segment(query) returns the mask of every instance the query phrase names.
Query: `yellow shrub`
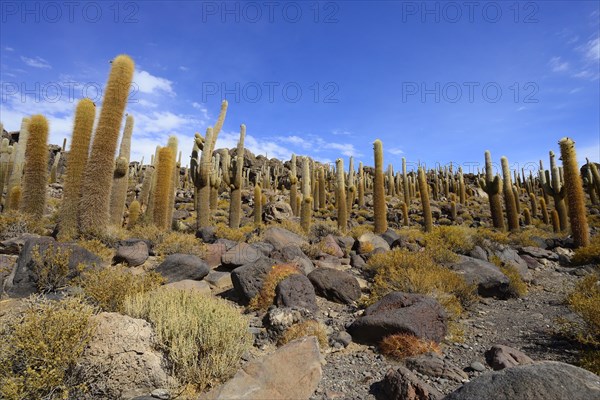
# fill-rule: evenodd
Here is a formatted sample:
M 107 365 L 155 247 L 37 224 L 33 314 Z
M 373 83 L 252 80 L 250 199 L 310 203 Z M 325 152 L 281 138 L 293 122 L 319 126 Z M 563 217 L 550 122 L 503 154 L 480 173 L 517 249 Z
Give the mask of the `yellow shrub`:
M 474 285 L 468 285 L 460 275 L 439 265 L 425 252 L 410 252 L 404 249 L 394 249 L 385 253 L 373 255 L 369 260 L 367 265 L 376 272 L 370 302 L 374 302 L 391 292 L 396 291 L 425 294 L 436 298 L 444 307 L 452 317 L 456 317 L 461 314 L 463 306 L 471 304 L 477 298 Z
M 289 342 L 302 337 L 311 336 L 315 336 L 319 343 L 320 348 L 324 349 L 328 347 L 328 337 L 324 326 L 316 320 L 308 320 L 303 322 L 293 325 L 285 331 L 278 341 L 278 345 L 284 345 Z
M 34 218 L 27 214 L 9 210 L 9 211 L 0 214 L 0 240 L 4 240 L 20 236 L 25 233 L 28 233 L 44 235 L 45 231 L 43 221 Z
M 600 286 L 599 282 L 600 276 L 597 274 L 591 274 L 586 276 L 578 282 L 574 290 L 568 295 L 567 300 L 570 308 L 582 317 L 586 324 L 586 329 L 581 332 L 580 338 L 584 341 L 600 345 Z
M 292 264 L 280 264 L 278 265 L 274 265 L 267 275 L 259 292 L 254 298 L 252 298 L 249 304 L 249 308 L 253 310 L 262 310 L 266 309 L 273 304 L 273 301 L 275 297 L 275 289 L 278 284 L 286 278 L 291 275 L 300 273 L 297 267 Z
M 160 257 L 165 257 L 168 255 L 177 253 L 190 254 L 202 257 L 205 255 L 205 246 L 201 241 L 192 234 L 186 234 L 178 232 L 166 232 L 164 235 L 160 236 L 157 242 L 155 242 L 154 251 Z
M 230 228 L 227 224 L 223 223 L 216 224 L 216 235 L 218 238 L 222 238 L 239 242 L 245 240 L 247 235 L 255 229 L 255 226 L 252 224 L 248 224 L 236 229 Z
M 430 352 L 441 353 L 439 346 L 435 342 L 417 338 L 417 337 L 411 334 L 403 333 L 385 336 L 379 345 L 381 353 L 393 359 L 399 360 Z
M 49 244 L 42 256 L 39 250 L 39 245 L 34 246 L 32 250 L 33 271 L 37 277 L 37 287 L 40 292 L 49 292 L 54 291 L 67 285 L 70 273 L 69 264 L 69 259 L 71 255 L 71 251 L 68 247 L 63 247 L 53 244 Z
M 514 266 L 510 265 L 499 266 L 501 272 L 509 278 L 509 290 L 520 298 L 526 295 L 528 291 L 527 286 L 521 277 L 518 271 Z
M 0 397 L 6 399 L 55 399 L 78 398 L 77 393 L 85 390 L 85 382 L 76 382 L 72 375 L 73 368 L 90 339 L 94 328 L 89 319 L 93 313 L 93 309 L 75 297 L 60 301 L 51 301 L 36 297 L 28 299 L 26 308 L 21 315 L 9 315 L 0 321 Z
M 164 282 L 164 278 L 159 274 L 155 272 L 151 272 L 137 275 L 132 274 L 129 269 L 120 265 L 119 266 L 109 267 L 97 270 L 90 270 L 83 273 L 79 280 L 79 284 L 82 288 L 86 297 L 104 311 L 109 312 L 122 312 L 125 299 L 128 295 L 147 292 L 156 289 Z
M 520 246 L 539 246 L 533 239 L 533 237 L 539 237 L 545 239 L 555 237 L 557 236 L 548 231 L 531 226 L 526 228 L 516 231 L 509 233 L 509 243 Z
M 509 244 L 509 237 L 507 232 L 505 232 L 490 228 L 477 228 L 475 236 L 475 241 L 477 245 L 482 245 L 485 239 L 498 243 L 503 244 Z
M 584 247 L 577 248 L 574 255 L 571 260 L 574 265 L 596 264 L 600 264 L 600 233 L 592 238 L 589 245 Z
M 371 225 L 359 225 L 354 227 L 348 232 L 348 236 L 350 236 L 356 240 L 362 235 L 365 233 L 369 232 L 373 232 L 374 227 Z
M 600 350 L 584 350 L 579 363 L 581 367 L 586 369 L 600 376 Z
M 82 240 L 76 243 L 80 246 L 86 249 L 92 253 L 100 257 L 103 261 L 110 262 L 114 256 L 115 252 L 114 249 L 108 247 L 100 241 L 96 239 L 92 239 L 90 240 Z
M 241 315 L 239 311 L 225 300 L 208 296 L 189 290 L 168 289 L 163 287 L 150 293 L 139 293 L 128 297 L 125 302 L 124 312 L 132 317 L 146 319 L 154 326 L 159 342 L 166 351 L 168 357 L 173 366 L 173 372 L 182 383 L 194 385 L 200 391 L 229 378 L 236 372 L 242 355 L 248 350 L 252 343 L 252 336 L 249 332 L 247 319 Z
M 475 240 L 474 238 L 475 230 L 467 227 L 459 226 L 439 226 L 434 228 L 432 232 L 425 235 L 425 242 L 427 246 L 429 243 L 442 244 L 448 249 L 455 253 L 465 254 L 472 250 L 475 246 Z

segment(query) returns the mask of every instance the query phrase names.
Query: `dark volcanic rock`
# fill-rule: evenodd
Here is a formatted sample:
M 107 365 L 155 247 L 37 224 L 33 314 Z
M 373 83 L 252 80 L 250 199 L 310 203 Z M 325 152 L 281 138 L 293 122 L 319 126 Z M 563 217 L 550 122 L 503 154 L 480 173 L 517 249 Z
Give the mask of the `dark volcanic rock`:
M 246 301 L 250 301 L 259 292 L 263 285 L 265 278 L 272 268 L 272 266 L 276 264 L 277 261 L 263 257 L 254 262 L 237 268 L 232 272 L 231 277 L 234 288 L 243 298 Z
M 384 297 L 379 301 L 366 309 L 364 315 L 355 320 L 347 329 L 355 341 L 360 342 L 377 344 L 387 335 L 399 333 L 409 333 L 418 337 L 440 342 L 445 337 L 447 329 L 447 314 L 441 305 L 434 299 L 424 295 L 399 292 L 392 292 Z
M 284 279 L 276 286 L 274 304 L 281 307 L 288 307 L 305 308 L 314 313 L 318 310 L 316 299 L 315 291 L 311 283 L 307 277 L 301 274 L 293 274 Z
M 360 298 L 361 294 L 360 286 L 356 278 L 349 273 L 329 268 L 317 268 L 308 275 L 308 278 L 314 286 L 317 293 L 321 296 L 326 298 L 331 301 L 348 304 Z
M 163 262 L 157 266 L 155 271 L 159 273 L 170 283 L 171 283 L 183 280 L 201 280 L 209 273 L 210 269 L 207 263 L 195 255 L 176 253 L 167 256 Z

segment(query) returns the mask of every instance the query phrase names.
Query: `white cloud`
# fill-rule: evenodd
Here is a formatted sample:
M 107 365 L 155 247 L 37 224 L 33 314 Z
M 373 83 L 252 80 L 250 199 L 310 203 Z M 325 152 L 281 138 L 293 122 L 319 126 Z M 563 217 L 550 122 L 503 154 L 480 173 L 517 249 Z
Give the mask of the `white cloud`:
M 388 150 L 388 154 L 389 153 L 393 155 L 399 155 L 405 153 L 399 148 L 392 148 Z
M 5 51 L 12 52 L 14 51 L 14 48 L 10 47 L 5 47 L 5 49 L 4 47 Z
M 341 144 L 343 143 L 325 143 L 324 147 L 328 149 L 338 150 L 339 151 L 344 155 L 349 157 L 352 156 L 359 156 L 360 154 L 355 148 L 353 144 L 347 143 Z
M 140 70 L 135 70 L 133 81 L 138 90 L 142 93 L 152 94 L 158 91 L 161 91 L 171 95 L 175 94 L 172 88 L 172 81 L 167 79 L 151 75 L 151 74 L 146 71 Z
M 244 146 L 256 155 L 262 155 L 271 158 L 275 157 L 281 160 L 286 160 L 290 159 L 293 152 L 289 149 L 279 145 L 268 138 L 258 138 L 247 134 L 245 138 Z M 232 148 L 236 147 L 239 139 L 239 132 L 221 132 L 218 137 L 216 145 L 216 148 Z
M 189 71 L 189 68 L 185 66 L 179 66 L 179 70 L 183 71 L 186 72 L 184 71 Z
M 582 48 L 585 58 L 591 62 L 596 62 L 600 61 L 600 37 L 591 40 L 586 43 Z
M 334 130 L 333 129 L 332 134 L 337 136 L 340 135 L 351 135 L 351 132 L 350 132 L 343 130 Z
M 21 60 L 27 65 L 31 67 L 37 68 L 48 69 L 52 68 L 50 64 L 44 59 L 40 57 L 37 56 L 33 58 L 26 57 L 24 56 L 20 56 Z
M 563 72 L 569 70 L 569 63 L 565 61 L 562 61 L 561 57 L 553 57 L 549 62 L 553 72 Z

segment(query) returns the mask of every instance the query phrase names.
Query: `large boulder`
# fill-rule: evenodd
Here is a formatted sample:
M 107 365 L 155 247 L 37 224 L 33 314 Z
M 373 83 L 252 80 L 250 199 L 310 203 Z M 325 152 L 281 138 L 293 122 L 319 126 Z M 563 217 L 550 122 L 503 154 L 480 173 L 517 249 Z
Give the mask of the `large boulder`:
M 279 201 L 267 203 L 263 208 L 264 220 L 268 222 L 275 222 L 280 223 L 286 220 L 291 220 L 294 216 L 289 202 Z
M 438 354 L 433 352 L 429 352 L 418 356 L 407 358 L 405 361 L 406 366 L 410 369 L 431 377 L 443 378 L 461 382 L 468 379 L 468 375 L 461 369 L 452 363 L 450 359 L 445 358 Z
M 521 258 L 516 250 L 508 246 L 500 245 L 498 249 L 493 252 L 494 255 L 499 258 L 503 265 L 509 266 L 513 266 L 518 272 L 521 277 L 525 282 L 529 282 L 532 280 L 532 276 L 527 264 L 526 261 Z
M 265 279 L 268 274 L 277 261 L 263 257 L 254 262 L 237 268 L 232 272 L 231 277 L 233 286 L 237 293 L 242 297 L 244 301 L 249 301 L 258 294 L 263 285 Z
M 114 257 L 114 262 L 119 263 L 123 262 L 132 267 L 135 267 L 141 265 L 148 259 L 149 255 L 149 250 L 148 246 L 145 242 L 140 240 L 141 241 L 136 241 L 130 244 L 125 244 L 121 245 L 117 248 L 116 253 Z
M 209 273 L 210 269 L 207 263 L 195 255 L 176 253 L 167 256 L 163 262 L 156 267 L 155 271 L 159 273 L 170 283 L 188 279 L 193 280 L 201 280 Z
M 444 400 L 473 400 L 492 399 L 533 400 L 541 399 L 548 400 L 600 400 L 600 377 L 586 370 L 564 363 L 552 361 L 543 361 L 536 363 L 509 368 L 485 374 L 475 378 L 444 398 Z
M 328 299 L 328 300 L 340 303 L 349 304 L 359 299 L 361 295 L 361 290 L 357 279 L 352 275 L 347 272 L 329 268 L 317 268 L 308 275 L 308 278 L 315 288 L 317 294 Z
M 449 265 L 449 268 L 463 276 L 463 277 L 468 284 L 473 284 L 477 285 L 478 294 L 483 297 L 496 297 L 502 299 L 513 297 L 509 286 L 510 282 L 507 276 L 503 274 L 497 266 L 489 262 L 471 257 L 461 255 L 459 261 Z
M 366 309 L 364 315 L 355 320 L 347 329 L 355 341 L 364 343 L 377 344 L 386 336 L 398 333 L 409 333 L 418 337 L 439 342 L 445 337 L 447 330 L 447 315 L 444 309 L 434 298 L 423 295 L 399 292 L 392 292 L 384 297 L 379 301 Z
M 366 232 L 359 237 L 357 242 L 357 249 L 360 254 L 372 252 L 375 249 L 381 249 L 385 251 L 390 250 L 390 246 L 386 240 L 380 236 L 377 235 L 372 232 Z
M 242 242 L 232 248 L 222 255 L 221 259 L 223 266 L 232 267 L 237 267 L 248 264 L 254 262 L 263 256 L 260 250 L 249 244 Z
M 293 274 L 284 279 L 276 286 L 274 304 L 280 307 L 290 307 L 305 308 L 312 312 L 316 312 L 318 309 L 316 299 L 315 291 L 311 283 L 307 277 L 301 274 Z
M 395 369 L 390 369 L 387 373 L 381 385 L 382 392 L 387 400 L 438 400 L 443 396 L 439 391 L 421 380 L 413 373 L 405 367 L 400 365 Z
M 102 260 L 96 255 L 80 246 L 69 243 L 58 243 L 53 239 L 49 237 L 31 237 L 26 240 L 20 253 L 12 280 L 9 276 L 5 284 L 5 288 L 8 295 L 12 297 L 26 297 L 36 292 L 39 278 L 37 271 L 40 267 L 36 262 L 33 256 L 36 248 L 42 260 L 47 259 L 50 255 L 49 251 L 58 254 L 59 251 L 68 254 L 68 271 L 66 275 L 66 281 L 70 280 L 78 276 L 83 270 L 102 265 Z
M 300 247 L 303 245 L 308 243 L 305 239 L 298 235 L 292 232 L 282 228 L 276 227 L 271 227 L 266 230 L 263 237 L 265 242 L 269 243 L 274 246 L 275 250 L 280 250 L 288 246 L 293 245 Z
M 209 393 L 205 398 L 211 400 L 292 399 L 296 400 L 309 399 L 316 389 L 322 377 L 321 359 L 318 342 L 314 335 L 293 341 L 280 348 L 273 353 L 257 360 L 252 361 L 243 366 L 234 377 L 222 386 Z
M 175 381 L 167 374 L 168 367 L 162 353 L 156 350 L 156 337 L 150 324 L 146 320 L 132 318 L 118 313 L 108 313 L 104 312 L 92 317 L 92 322 L 96 324 L 96 328 L 90 342 L 84 351 L 77 365 L 77 372 L 85 379 L 91 398 L 109 398 L 113 399 L 128 398 L 149 393 L 158 388 L 171 387 Z

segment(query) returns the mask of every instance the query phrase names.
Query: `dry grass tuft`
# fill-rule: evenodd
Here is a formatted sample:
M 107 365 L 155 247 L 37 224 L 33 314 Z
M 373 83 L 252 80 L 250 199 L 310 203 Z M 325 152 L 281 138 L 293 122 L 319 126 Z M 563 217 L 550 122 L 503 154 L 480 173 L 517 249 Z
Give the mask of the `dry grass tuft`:
M 421 339 L 411 334 L 402 333 L 385 336 L 379 345 L 381 353 L 391 358 L 398 360 L 402 360 L 406 358 L 411 357 L 430 352 L 441 353 L 438 343 Z
M 580 247 L 575 250 L 575 253 L 571 260 L 574 265 L 596 264 L 600 265 L 600 234 L 598 234 L 592 238 L 589 245 L 584 247 Z
M 99 240 L 95 239 L 91 239 L 89 240 L 82 240 L 77 242 L 77 246 L 78 245 L 84 248 L 94 254 L 100 257 L 104 262 L 110 262 L 113 258 L 115 254 L 115 250 L 107 246 Z
M 328 347 L 328 336 L 325 327 L 319 322 L 315 320 L 308 320 L 303 322 L 293 325 L 285 331 L 278 341 L 278 345 L 284 345 L 296 339 L 308 336 L 315 336 L 319 343 L 320 348 L 324 349 Z
M 273 301 L 275 297 L 275 289 L 278 284 L 290 275 L 299 274 L 300 272 L 297 266 L 293 264 L 279 264 L 273 266 L 271 270 L 267 275 L 261 289 L 257 295 L 253 298 L 251 300 L 248 307 L 252 310 L 262 310 L 266 309 L 273 304 Z
M 505 265 L 499 267 L 502 273 L 509 278 L 509 289 L 515 296 L 519 297 L 523 297 L 528 293 L 528 289 L 526 284 L 521 277 L 518 271 L 514 266 L 510 265 Z
M 255 227 L 253 224 L 247 224 L 239 228 L 235 229 L 230 228 L 227 224 L 223 223 L 216 224 L 216 235 L 218 238 L 222 238 L 239 242 L 245 241 L 249 234 L 254 231 Z

